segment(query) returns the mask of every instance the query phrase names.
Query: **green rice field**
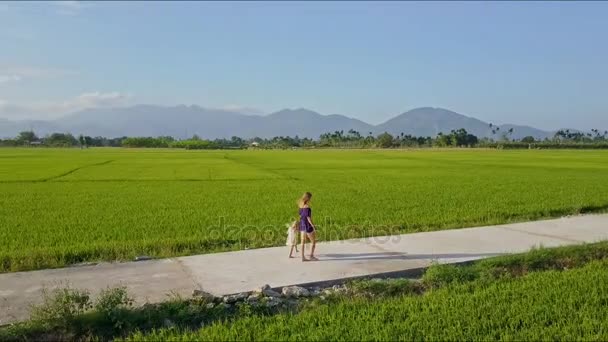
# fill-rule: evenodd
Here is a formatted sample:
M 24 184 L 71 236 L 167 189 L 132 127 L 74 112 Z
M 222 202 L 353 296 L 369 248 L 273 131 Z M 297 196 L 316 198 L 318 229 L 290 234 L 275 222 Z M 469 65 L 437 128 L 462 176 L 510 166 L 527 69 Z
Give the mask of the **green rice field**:
M 397 341 L 488 341 L 495 340 L 518 341 L 605 341 L 608 337 L 608 316 L 605 311 L 608 300 L 608 263 L 600 261 L 567 272 L 549 271 L 536 273 L 520 278 L 500 280 L 490 283 L 457 284 L 418 296 L 403 296 L 387 299 L 351 299 L 310 308 L 299 313 L 270 316 L 253 315 L 232 321 L 219 321 L 197 331 L 182 331 L 175 329 L 163 329 L 147 334 L 136 333 L 130 340 L 137 341 L 270 341 Z
M 296 200 L 305 190 L 313 193 L 313 218 L 317 224 L 321 240 L 478 226 L 588 212 L 605 211 L 608 207 L 608 151 L 569 151 L 533 150 L 519 151 L 458 149 L 394 150 L 285 150 L 193 151 L 157 149 L 8 149 L 0 149 L 0 272 L 39 269 L 99 260 L 128 260 L 139 255 L 159 257 L 280 245 L 284 244 L 285 224 L 297 216 Z

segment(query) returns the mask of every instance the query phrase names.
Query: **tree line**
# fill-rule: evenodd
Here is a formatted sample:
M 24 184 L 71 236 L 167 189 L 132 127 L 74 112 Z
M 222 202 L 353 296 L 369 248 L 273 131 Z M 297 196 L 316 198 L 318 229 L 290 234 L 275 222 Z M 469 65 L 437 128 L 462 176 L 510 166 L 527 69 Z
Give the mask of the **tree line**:
M 7 139 L 0 139 L 0 146 L 8 147 L 29 146 L 67 147 L 73 147 L 77 146 L 82 147 L 118 147 L 122 146 L 122 141 L 128 137 L 113 138 L 99 137 L 93 137 L 81 135 L 77 137 L 74 136 L 70 133 L 60 133 L 58 132 L 47 135 L 43 137 L 39 137 L 32 131 L 22 131 L 15 138 Z
M 211 149 L 235 149 L 252 148 L 275 149 L 300 148 L 394 148 L 455 147 L 519 148 L 608 148 L 608 131 L 601 131 L 594 129 L 587 133 L 577 131 L 563 130 L 557 131 L 553 137 L 542 140 L 538 140 L 531 136 L 520 139 L 512 139 L 513 127 L 500 133 L 500 127 L 490 124 L 490 128 L 493 133 L 491 137 L 480 138 L 468 132 L 463 128 L 452 130 L 448 133 L 440 133 L 434 137 L 427 136 L 423 137 L 406 134 L 392 135 L 386 132 L 376 135 L 369 132 L 365 135 L 355 130 L 327 132 L 323 134 L 317 139 L 283 136 L 268 138 L 257 137 L 248 139 L 234 136 L 229 139 L 204 139 L 196 135 L 188 139 L 178 140 L 171 136 L 147 137 L 126 137 L 111 138 L 80 135 L 76 137 L 69 133 L 53 133 L 40 138 L 32 131 L 22 131 L 16 138 L 0 140 L 0 146 L 37 146 L 60 147 L 123 147 L 156 148 Z

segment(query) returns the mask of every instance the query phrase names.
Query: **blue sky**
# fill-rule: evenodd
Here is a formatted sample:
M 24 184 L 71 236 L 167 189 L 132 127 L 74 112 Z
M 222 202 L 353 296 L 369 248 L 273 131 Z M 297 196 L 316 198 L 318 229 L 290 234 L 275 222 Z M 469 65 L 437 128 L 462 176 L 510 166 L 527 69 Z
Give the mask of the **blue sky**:
M 423 106 L 443 107 L 491 122 L 525 124 L 551 129 L 563 127 L 608 129 L 608 2 L 438 2 L 426 3 L 404 2 L 284 2 L 184 2 L 106 2 L 74 2 L 14 3 L 0 2 L 0 118 L 52 117 L 87 107 L 148 103 L 165 105 L 196 104 L 206 107 L 238 109 L 267 113 L 284 108 L 305 107 L 326 114 L 344 114 L 376 124 L 412 108 Z

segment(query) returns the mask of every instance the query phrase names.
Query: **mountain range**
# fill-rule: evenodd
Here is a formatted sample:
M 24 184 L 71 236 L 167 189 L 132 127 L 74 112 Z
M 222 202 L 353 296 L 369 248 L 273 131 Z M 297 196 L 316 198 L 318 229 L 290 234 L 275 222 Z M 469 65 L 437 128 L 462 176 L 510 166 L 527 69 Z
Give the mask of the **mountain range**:
M 307 109 L 286 109 L 267 115 L 253 115 L 233 111 L 181 105 L 170 107 L 151 105 L 136 105 L 128 107 L 87 109 L 53 120 L 34 120 L 12 121 L 0 118 L 0 137 L 15 137 L 20 131 L 32 129 L 41 136 L 54 132 L 69 132 L 75 135 L 103 136 L 108 137 L 131 136 L 173 136 L 177 138 L 189 137 L 195 134 L 204 138 L 228 138 L 235 136 L 246 138 L 258 137 L 267 138 L 278 136 L 293 136 L 317 138 L 324 133 L 342 130 L 346 132 L 351 129 L 358 131 L 364 136 L 370 133 L 376 135 L 385 131 L 396 136 L 402 133 L 417 136 L 436 136 L 439 132 L 448 133 L 453 129 L 463 128 L 479 137 L 499 137 L 501 133 L 513 127 L 512 139 L 519 139 L 525 136 L 532 136 L 539 139 L 551 136 L 555 133 L 527 126 L 509 125 L 501 125 L 498 133 L 494 134 L 489 123 L 442 108 L 424 107 L 411 110 L 396 116 L 378 125 L 372 125 L 362 121 L 342 115 L 323 115 Z

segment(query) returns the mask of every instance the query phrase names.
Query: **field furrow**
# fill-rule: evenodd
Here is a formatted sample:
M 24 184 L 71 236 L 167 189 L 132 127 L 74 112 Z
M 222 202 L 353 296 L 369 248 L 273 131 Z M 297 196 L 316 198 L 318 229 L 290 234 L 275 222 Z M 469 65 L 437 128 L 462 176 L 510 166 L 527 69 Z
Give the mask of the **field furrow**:
M 297 216 L 296 200 L 305 190 L 313 193 L 313 214 L 322 240 L 328 240 L 496 224 L 589 212 L 608 211 L 608 152 L 598 151 L 399 150 L 368 151 L 358 150 L 210 151 L 112 149 L 0 149 L 0 271 L 4 272 L 62 266 L 86 261 L 109 260 L 128 260 L 138 255 L 161 257 L 280 245 L 284 243 L 284 225 Z

